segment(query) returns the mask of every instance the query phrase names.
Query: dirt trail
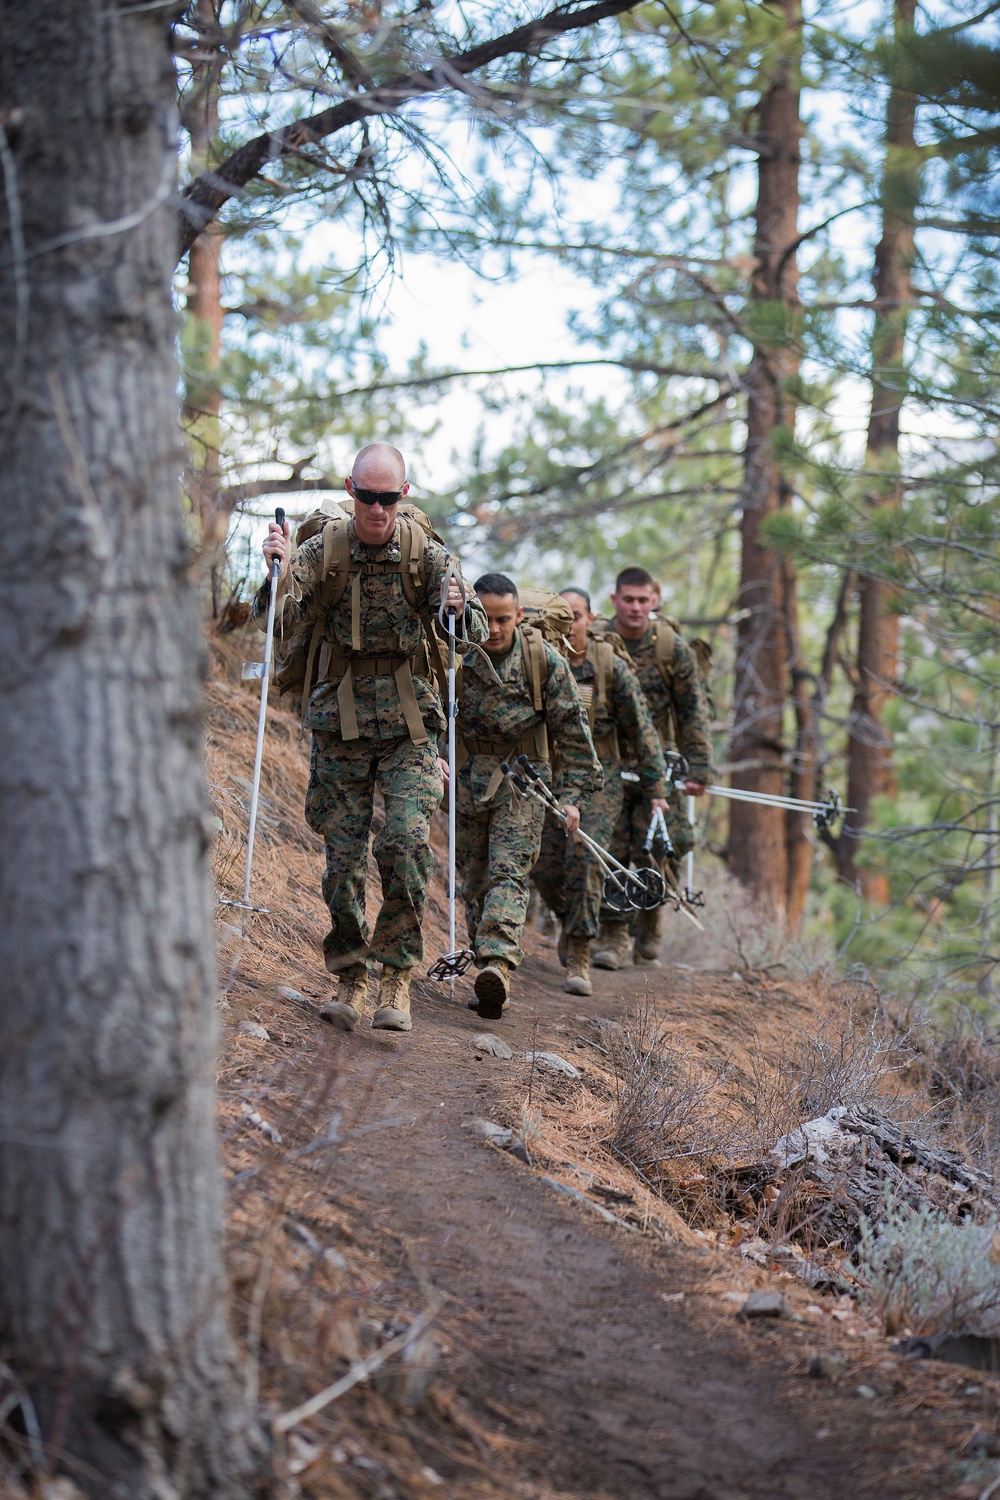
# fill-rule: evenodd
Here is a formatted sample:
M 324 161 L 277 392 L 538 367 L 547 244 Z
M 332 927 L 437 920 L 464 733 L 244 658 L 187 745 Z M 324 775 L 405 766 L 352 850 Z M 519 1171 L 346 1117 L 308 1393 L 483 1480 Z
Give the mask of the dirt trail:
M 465 1006 L 472 978 L 460 980 L 455 1003 L 444 986 L 415 982 L 415 1031 L 404 1038 L 362 1029 L 345 1037 L 320 1021 L 313 1007 L 331 992 L 318 955 L 325 915 L 318 896 L 321 847 L 300 821 L 307 762 L 292 719 L 279 710 L 268 724 L 258 888 L 272 915 L 252 923 L 248 939 L 220 921 L 225 1043 L 219 1081 L 231 1206 L 230 1249 L 238 1326 L 277 1410 L 297 1404 L 359 1357 L 337 1329 L 363 1316 L 370 1297 L 412 1318 L 421 1293 L 410 1263 L 448 1297 L 438 1324 L 450 1347 L 429 1406 L 410 1417 L 393 1412 L 369 1386 L 326 1413 L 314 1437 L 326 1454 L 289 1493 L 326 1497 L 517 1496 L 532 1500 L 735 1500 L 739 1497 L 977 1497 L 997 1468 L 965 1462 L 976 1432 L 992 1443 L 1000 1394 L 990 1379 L 942 1365 L 905 1367 L 857 1318 L 783 1281 L 800 1321 L 742 1324 L 736 1291 L 769 1279 L 732 1252 L 703 1243 L 657 1199 L 668 1234 L 644 1234 L 611 1224 L 542 1180 L 543 1172 L 587 1186 L 558 1156 L 575 1098 L 594 1099 L 579 1082 L 534 1076 L 546 1117 L 555 1119 L 544 1160 L 527 1167 L 463 1127 L 474 1116 L 509 1121 L 529 1088 L 528 1048 L 556 1051 L 586 1070 L 586 1019 L 619 1016 L 646 990 L 696 1046 L 737 1056 L 746 1044 L 746 1010 L 760 1022 L 758 1039 L 809 1023 L 807 991 L 755 976 L 640 970 L 596 975 L 592 998 L 566 996 L 552 943 L 532 933 L 509 1015 L 489 1028 Z M 250 694 L 219 676 L 210 693 L 209 773 L 222 827 L 215 858 L 221 887 L 236 894 L 256 709 Z M 807 1377 L 810 1350 L 837 1346 L 848 1359 L 848 1375 L 837 1385 Z M 430 958 L 446 947 L 440 869 L 431 890 L 425 934 Z M 514 1047 L 513 1061 L 477 1056 L 471 1039 L 492 1029 Z M 346 1115 L 339 1148 L 315 1154 L 335 1103 Z M 281 1126 L 283 1145 L 246 1123 L 247 1100 Z M 337 1236 L 339 1266 L 319 1271 L 315 1256 Z M 280 997 L 277 986 L 290 984 L 314 997 L 307 1006 Z M 261 1039 L 240 1030 L 245 1021 L 265 1023 Z M 294 1220 L 310 1227 L 306 1252 Z
M 530 1439 L 522 1454 L 521 1473 L 578 1496 L 740 1498 L 933 1494 L 902 1472 L 897 1454 L 913 1455 L 913 1430 L 894 1439 L 892 1416 L 858 1398 L 803 1382 L 801 1347 L 779 1353 L 733 1323 L 733 1309 L 696 1295 L 710 1273 L 713 1252 L 656 1244 L 607 1225 L 558 1193 L 525 1166 L 469 1133 L 462 1120 L 491 1113 L 503 1094 L 506 1063 L 489 1057 L 476 1062 L 471 1040 L 485 1025 L 446 991 L 425 982 L 416 986 L 416 1030 L 398 1041 L 366 1030 L 336 1042 L 347 1077 L 370 1089 L 363 1119 L 371 1124 L 396 1118 L 406 1123 L 362 1136 L 335 1165 L 339 1186 L 362 1202 L 388 1227 L 414 1244 L 435 1285 L 474 1315 L 461 1381 L 463 1393 L 486 1412 L 508 1411 L 511 1434 Z M 650 970 L 598 976 L 593 998 L 566 997 L 554 962 L 535 956 L 521 968 L 515 1006 L 495 1028 L 517 1051 L 560 1044 L 552 1029 L 575 1016 L 614 1016 L 645 986 L 668 996 L 675 980 Z M 684 1291 L 683 1304 L 663 1299 Z

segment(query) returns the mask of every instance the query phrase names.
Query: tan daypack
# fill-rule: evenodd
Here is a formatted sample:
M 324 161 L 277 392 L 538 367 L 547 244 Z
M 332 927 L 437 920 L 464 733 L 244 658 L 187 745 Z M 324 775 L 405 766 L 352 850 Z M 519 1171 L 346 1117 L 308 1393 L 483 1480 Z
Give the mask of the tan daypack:
M 360 619 L 360 579 L 362 574 L 400 574 L 405 598 L 420 618 L 425 638 L 416 656 L 393 666 L 391 662 L 385 667 L 395 676 L 403 713 L 412 742 L 419 745 L 428 741 L 413 688 L 412 674 L 429 676 L 432 668 L 444 692 L 445 670 L 431 612 L 426 600 L 427 577 L 424 562 L 424 547 L 427 536 L 439 540 L 427 516 L 414 505 L 400 504 L 400 562 L 372 563 L 350 559 L 349 519 L 353 511 L 353 500 L 327 502 L 304 519 L 296 530 L 296 547 L 322 531 L 324 543 L 323 568 L 317 591 L 315 620 L 306 623 L 286 640 L 277 641 L 275 681 L 281 695 L 298 694 L 304 721 L 312 691 L 321 682 L 339 676 L 338 698 L 341 714 L 341 733 L 345 742 L 359 737 L 353 693 L 352 659 L 361 658 Z M 326 617 L 352 587 L 352 650 L 349 656 L 322 639 Z

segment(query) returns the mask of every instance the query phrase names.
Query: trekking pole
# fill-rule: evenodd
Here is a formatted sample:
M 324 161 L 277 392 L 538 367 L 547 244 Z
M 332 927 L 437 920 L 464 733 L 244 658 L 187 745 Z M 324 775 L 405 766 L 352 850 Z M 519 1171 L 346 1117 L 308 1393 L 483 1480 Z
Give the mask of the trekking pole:
M 242 676 L 247 680 L 261 678 L 261 688 L 252 789 L 248 823 L 247 850 L 242 901 L 220 900 L 219 904 L 240 908 L 245 912 L 268 914 L 268 909 L 250 905 L 251 875 L 259 797 L 273 640 L 278 578 L 282 560 L 276 556 L 272 562 L 263 662 L 249 662 L 244 664 Z M 275 511 L 275 521 L 284 531 L 285 511 L 279 506 Z
M 604 876 L 602 896 L 605 905 L 619 913 L 639 909 L 652 909 L 663 903 L 665 888 L 659 872 L 651 869 L 630 870 L 579 827 L 573 835 L 592 856 Z M 518 758 L 516 770 L 503 762 L 501 770 L 519 792 L 532 797 L 565 826 L 566 816 L 559 801 L 526 756 L 522 754 Z
M 839 795 L 836 791 L 831 791 L 821 800 L 795 798 L 775 793 L 759 793 L 740 788 L 712 784 L 705 787 L 706 793 L 727 799 L 794 811 L 809 812 L 817 829 L 830 828 L 844 812 L 852 812 L 856 809 L 842 807 Z M 669 752 L 667 763 L 668 778 L 674 786 L 686 779 L 688 775 L 688 764 L 683 756 L 675 752 Z
M 454 563 L 450 563 L 441 587 L 441 604 L 438 617 L 442 624 L 447 620 L 448 640 L 448 712 L 447 741 L 449 776 L 448 785 L 448 858 L 449 952 L 437 960 L 427 972 L 430 979 L 450 981 L 450 995 L 454 999 L 454 979 L 465 973 L 475 958 L 473 950 L 456 948 L 456 819 L 457 775 L 456 728 L 457 706 L 456 681 L 456 632 L 455 609 L 446 604 L 450 584 L 453 578 L 462 584 Z
M 692 847 L 688 852 L 686 858 L 686 896 L 688 900 L 693 902 L 694 894 L 693 880 L 694 858 L 694 849 L 693 842 L 694 836 L 692 833 Z M 687 813 L 689 823 L 694 830 L 695 824 L 695 799 L 693 795 L 689 795 L 687 801 Z
M 662 872 L 658 870 L 647 872 L 657 876 L 661 883 L 663 895 L 659 904 L 671 899 L 675 908 L 683 913 L 701 931 L 705 931 L 700 922 L 694 915 L 692 907 L 704 904 L 698 892 L 693 900 L 690 891 L 681 891 L 669 861 L 675 851 L 662 809 L 658 808 L 653 812 L 643 847 L 643 853 L 657 857 L 654 852 L 657 839 L 661 842 L 664 852 Z M 671 889 L 668 895 L 667 889 L 668 883 Z

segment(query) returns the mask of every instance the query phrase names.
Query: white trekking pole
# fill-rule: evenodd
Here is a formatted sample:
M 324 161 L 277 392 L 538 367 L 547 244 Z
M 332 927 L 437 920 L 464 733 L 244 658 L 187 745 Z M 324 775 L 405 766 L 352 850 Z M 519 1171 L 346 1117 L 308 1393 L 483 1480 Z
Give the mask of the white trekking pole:
M 694 858 L 694 850 L 693 845 L 686 857 L 686 899 L 691 900 L 694 894 L 693 878 Z M 693 795 L 689 795 L 687 801 L 687 814 L 689 823 L 694 830 L 695 824 L 695 799 Z
M 220 899 L 219 904 L 239 908 L 246 912 L 268 913 L 268 909 L 250 905 L 251 877 L 265 732 L 277 593 L 277 584 L 281 563 L 280 558 L 274 557 L 270 575 L 270 587 L 263 662 L 244 662 L 242 676 L 246 680 L 261 679 L 261 688 L 254 767 L 248 825 L 247 848 L 242 901 Z M 275 521 L 283 530 L 285 522 L 285 510 L 279 506 L 275 511 Z
M 456 719 L 458 709 L 456 687 L 456 630 L 455 609 L 446 604 L 451 578 L 458 579 L 457 571 L 451 564 L 442 584 L 439 620 L 447 620 L 448 638 L 448 708 L 447 712 L 448 792 L 448 891 L 449 913 L 449 952 L 437 960 L 428 971 L 428 977 L 437 980 L 449 979 L 451 996 L 454 1000 L 454 979 L 465 973 L 476 956 L 471 949 L 456 949 L 456 820 L 457 778 Z

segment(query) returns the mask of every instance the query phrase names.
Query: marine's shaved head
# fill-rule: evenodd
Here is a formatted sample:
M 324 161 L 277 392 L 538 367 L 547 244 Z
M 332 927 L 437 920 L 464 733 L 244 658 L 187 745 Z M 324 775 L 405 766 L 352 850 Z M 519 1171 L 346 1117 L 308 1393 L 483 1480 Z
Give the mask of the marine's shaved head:
M 404 458 L 398 449 L 386 443 L 376 442 L 361 448 L 354 461 L 351 478 L 359 488 L 366 489 L 388 491 L 401 489 L 406 479 L 406 467 Z

